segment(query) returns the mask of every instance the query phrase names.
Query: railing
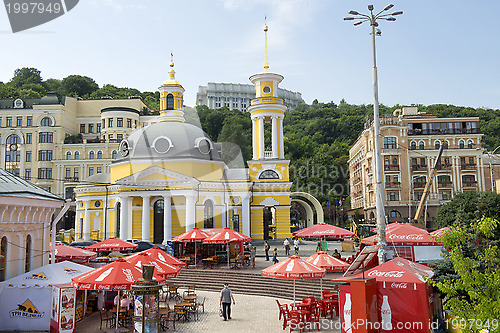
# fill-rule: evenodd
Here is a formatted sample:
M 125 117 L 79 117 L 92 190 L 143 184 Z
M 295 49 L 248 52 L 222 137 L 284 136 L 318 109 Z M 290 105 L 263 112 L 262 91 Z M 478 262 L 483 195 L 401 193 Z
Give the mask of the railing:
M 427 166 L 425 165 L 412 165 L 412 171 L 427 171 Z
M 438 181 L 438 187 L 441 188 L 449 188 L 453 187 L 451 181 Z
M 386 188 L 399 188 L 401 187 L 401 183 L 399 182 L 386 182 L 385 185 Z
M 461 164 L 461 170 L 475 170 L 476 166 L 476 164 L 474 163 L 470 163 L 468 164 Z
M 413 182 L 413 188 L 425 188 L 426 183 L 424 182 Z
M 451 170 L 451 164 L 438 164 L 436 167 L 437 170 Z
M 458 134 L 479 134 L 479 129 L 477 128 L 473 128 L 471 129 L 430 129 L 422 130 L 418 129 L 408 130 L 408 135 L 437 135 Z
M 384 170 L 387 171 L 399 171 L 399 165 L 384 165 Z
M 463 181 L 462 184 L 463 187 L 476 187 L 477 185 L 477 181 Z
M 264 151 L 264 158 L 272 158 L 273 156 L 273 152 L 271 151 Z
M 65 181 L 72 182 L 77 182 L 79 181 L 79 177 L 65 177 Z

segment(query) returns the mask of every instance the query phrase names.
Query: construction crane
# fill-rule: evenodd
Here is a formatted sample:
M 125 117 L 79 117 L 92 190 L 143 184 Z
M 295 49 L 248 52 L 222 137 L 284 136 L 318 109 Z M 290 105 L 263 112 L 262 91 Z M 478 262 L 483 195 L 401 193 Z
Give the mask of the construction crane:
M 423 210 L 428 198 L 433 181 L 436 176 L 441 157 L 444 149 L 444 145 L 441 145 L 436 159 L 430 175 L 427 181 L 421 198 L 414 217 L 413 223 L 417 224 L 421 224 L 425 227 L 427 227 L 427 214 L 424 215 L 424 219 L 423 223 L 421 223 L 421 218 Z

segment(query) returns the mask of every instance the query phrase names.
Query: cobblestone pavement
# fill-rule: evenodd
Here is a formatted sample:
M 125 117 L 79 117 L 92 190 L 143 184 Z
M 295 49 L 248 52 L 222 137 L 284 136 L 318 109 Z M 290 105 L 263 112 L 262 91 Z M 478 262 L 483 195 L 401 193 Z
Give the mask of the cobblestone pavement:
M 205 312 L 200 312 L 199 319 L 186 322 L 176 322 L 176 327 L 175 332 L 191 333 L 198 332 L 282 332 L 282 321 L 278 320 L 278 307 L 274 298 L 235 294 L 234 296 L 236 304 L 232 306 L 232 320 L 224 321 L 219 315 L 219 293 L 215 292 L 202 291 L 198 291 L 197 294 L 200 299 L 206 296 L 205 307 Z M 101 332 L 105 332 L 105 329 L 99 330 L 99 314 L 95 314 L 78 323 L 76 327 L 76 332 L 80 333 Z M 321 332 L 340 332 L 335 325 L 338 325 L 338 317 L 331 320 L 324 319 L 321 328 Z M 290 300 L 280 300 L 280 302 L 289 303 Z M 289 331 L 288 327 L 285 331 Z M 134 332 L 131 328 L 130 332 Z

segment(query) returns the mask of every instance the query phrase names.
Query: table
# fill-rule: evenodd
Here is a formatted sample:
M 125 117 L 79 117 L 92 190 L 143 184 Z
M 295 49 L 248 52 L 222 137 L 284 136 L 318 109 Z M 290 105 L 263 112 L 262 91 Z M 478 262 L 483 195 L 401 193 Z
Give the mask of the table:
M 196 301 L 197 297 L 196 295 L 192 295 L 190 296 L 185 296 L 184 299 L 186 301 Z
M 297 302 L 295 303 L 291 303 L 290 306 L 292 309 L 294 308 L 298 308 L 298 310 L 293 310 L 294 311 L 302 310 L 308 307 L 310 304 L 303 303 Z
M 218 261 L 217 259 L 211 258 L 204 258 L 206 259 L 202 259 L 202 261 L 204 265 L 204 269 L 208 267 L 212 269 L 213 269 L 216 264 L 217 266 Z

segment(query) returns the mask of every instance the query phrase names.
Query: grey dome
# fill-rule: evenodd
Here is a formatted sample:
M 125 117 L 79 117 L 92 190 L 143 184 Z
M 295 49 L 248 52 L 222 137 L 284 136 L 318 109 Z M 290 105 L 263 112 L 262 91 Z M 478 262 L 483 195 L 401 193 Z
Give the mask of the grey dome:
M 154 160 L 177 159 L 183 159 L 183 158 L 221 161 L 220 156 L 209 136 L 201 129 L 191 124 L 172 121 L 163 121 L 139 129 L 134 132 L 120 144 L 120 152 L 118 156 L 117 162 L 126 160 L 145 159 Z M 120 155 L 124 144 L 128 145 L 128 155 L 124 157 Z
M 48 92 L 47 94 L 40 99 L 39 105 L 55 105 L 60 104 L 59 94 L 52 92 Z

